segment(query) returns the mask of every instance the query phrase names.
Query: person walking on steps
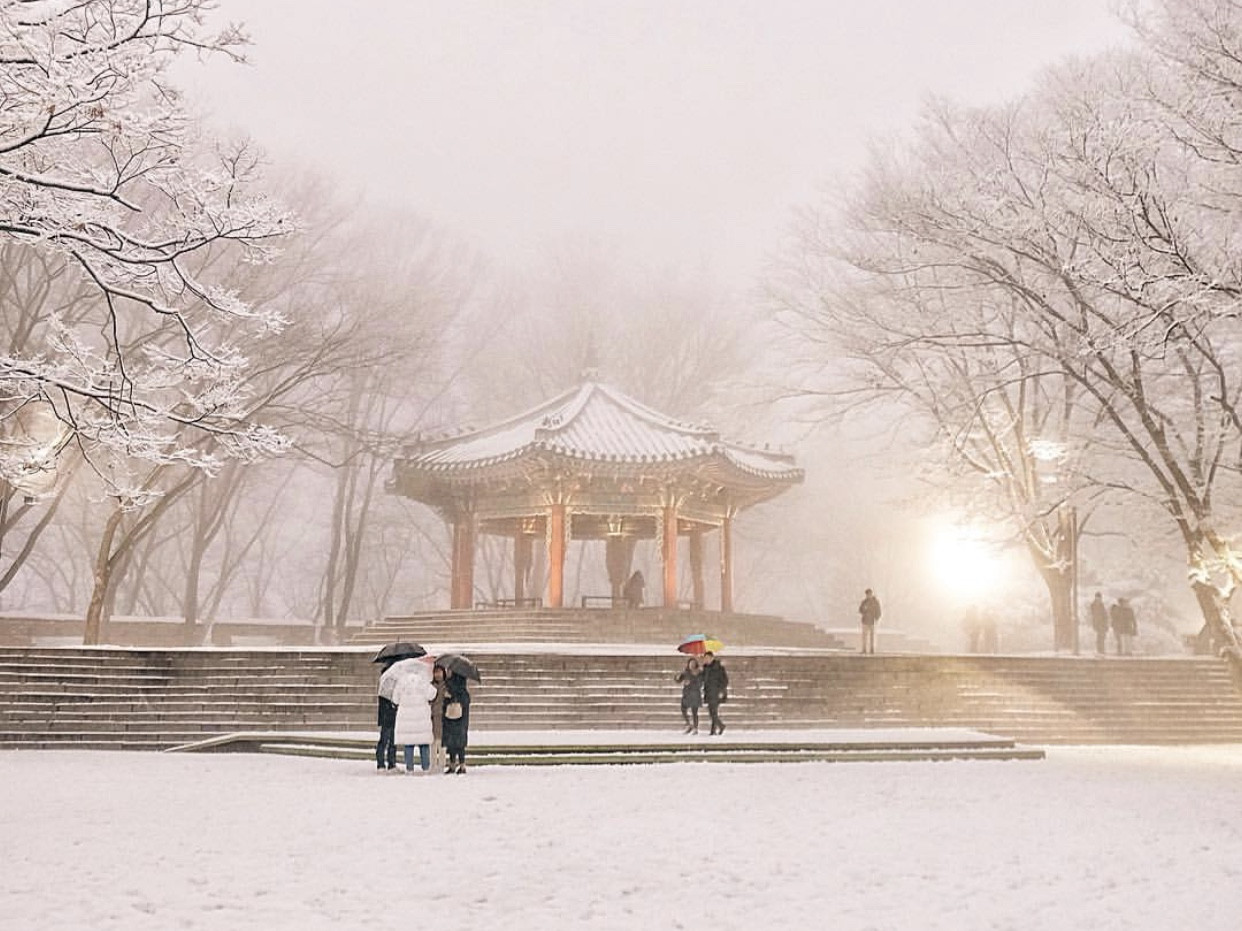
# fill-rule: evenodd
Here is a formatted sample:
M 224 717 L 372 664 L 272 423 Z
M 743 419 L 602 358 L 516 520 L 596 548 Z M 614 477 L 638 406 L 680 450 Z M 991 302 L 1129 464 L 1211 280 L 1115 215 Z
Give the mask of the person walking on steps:
M 703 673 L 697 660 L 692 657 L 687 660 L 686 666 L 676 677 L 676 681 L 682 684 L 680 711 L 685 725 L 684 734 L 698 734 L 699 712 L 702 702 L 702 687 Z
M 727 701 L 728 674 L 723 665 L 712 652 L 706 652 L 703 657 L 702 688 L 704 701 L 707 705 L 711 721 L 711 735 L 724 734 L 725 726 L 719 715 L 719 706 Z
M 861 623 L 861 652 L 865 654 L 875 654 L 875 628 L 882 614 L 880 603 L 871 589 L 867 588 L 858 609 Z

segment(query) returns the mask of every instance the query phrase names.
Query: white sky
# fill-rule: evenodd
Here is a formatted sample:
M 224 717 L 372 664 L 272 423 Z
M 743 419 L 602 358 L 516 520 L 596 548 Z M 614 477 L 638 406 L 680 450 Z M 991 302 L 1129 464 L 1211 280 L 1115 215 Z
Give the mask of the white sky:
M 978 103 L 1002 99 L 1023 89 L 1040 68 L 1066 54 L 1099 49 L 1125 37 L 1106 0 L 850 0 L 629 0 L 609 3 L 574 0 L 484 0 L 480 2 L 378 0 L 362 5 L 323 0 L 220 0 L 220 17 L 245 21 L 255 41 L 251 67 L 209 65 L 184 79 L 223 127 L 244 129 L 280 158 L 296 157 L 379 202 L 406 206 L 464 237 L 504 264 L 520 268 L 538 262 L 553 248 L 585 241 L 636 266 L 681 268 L 715 275 L 723 285 L 747 283 L 778 242 L 792 209 L 857 164 L 869 137 L 907 127 L 928 92 Z

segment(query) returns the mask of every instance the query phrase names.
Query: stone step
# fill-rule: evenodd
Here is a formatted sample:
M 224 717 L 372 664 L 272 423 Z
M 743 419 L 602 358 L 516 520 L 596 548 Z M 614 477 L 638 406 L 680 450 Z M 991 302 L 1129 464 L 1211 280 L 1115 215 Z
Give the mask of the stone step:
M 1040 742 L 1207 742 L 1238 739 L 1242 729 L 1242 702 L 1222 664 L 1211 660 L 1089 660 L 1053 657 L 861 656 L 829 653 L 738 653 L 726 657 L 734 684 L 724 715 L 734 725 L 777 728 L 831 724 L 985 727 Z M 0 728 L 10 734 L 3 746 L 26 746 L 40 734 L 56 743 L 104 739 L 93 730 L 109 726 L 121 735 L 151 732 L 157 743 L 165 732 L 220 733 L 263 724 L 332 730 L 373 727 L 376 672 L 370 650 L 228 650 L 144 651 L 43 648 L 0 651 Z M 675 654 L 524 653 L 519 647 L 476 653 L 486 681 L 476 687 L 472 725 L 521 729 L 577 727 L 677 728 L 679 687 L 671 680 L 683 659 Z

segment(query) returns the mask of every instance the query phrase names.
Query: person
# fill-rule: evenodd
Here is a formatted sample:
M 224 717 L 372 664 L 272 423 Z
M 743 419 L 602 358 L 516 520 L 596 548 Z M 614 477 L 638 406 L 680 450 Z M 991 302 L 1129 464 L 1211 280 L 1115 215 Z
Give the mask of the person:
M 645 598 L 645 579 L 640 570 L 635 570 L 627 581 L 623 589 L 623 597 L 627 606 L 631 608 L 639 608 L 643 606 Z
M 980 648 L 983 653 L 996 654 L 999 650 L 999 628 L 995 610 L 991 607 L 984 607 L 981 613 L 981 622 Z
M 378 684 L 377 695 L 377 722 L 379 729 L 379 737 L 375 749 L 377 772 L 396 772 L 396 746 L 394 734 L 397 712 L 397 705 L 392 701 L 393 691 L 397 683 L 397 677 L 386 675 L 393 665 L 391 661 L 384 665 Z
M 471 697 L 468 689 L 466 677 L 454 672 L 449 674 L 445 684 L 446 692 L 442 728 L 443 742 L 448 755 L 448 763 L 444 773 L 466 774 L 465 757 L 468 740 L 469 718 Z M 458 717 L 453 717 L 454 704 L 458 706 L 460 713 Z
M 433 669 L 432 684 L 436 691 L 435 697 L 429 702 L 433 733 L 432 746 L 432 766 L 434 771 L 440 772 L 446 768 L 446 756 L 443 740 L 443 708 L 445 703 L 447 691 L 446 680 L 447 676 L 444 668 L 436 665 Z
M 433 737 L 430 703 L 436 697 L 436 689 L 432 683 L 432 671 L 428 664 L 418 659 L 409 659 L 397 665 L 405 667 L 394 692 L 394 700 L 398 706 L 394 734 L 395 742 L 404 746 L 404 760 L 406 773 L 414 773 L 413 750 L 418 747 L 421 772 L 427 772 L 430 768 L 431 758 L 430 747 Z
M 983 632 L 983 627 L 979 607 L 972 605 L 967 608 L 963 622 L 963 626 L 967 636 L 969 652 L 973 654 L 981 652 L 981 647 Z
M 703 676 L 699 663 L 693 656 L 687 660 L 685 668 L 676 677 L 676 681 L 682 683 L 681 712 L 685 725 L 684 734 L 697 734 L 699 730 L 699 712 L 702 702 L 702 682 Z
M 1096 653 L 1103 656 L 1106 652 L 1107 635 L 1110 628 L 1109 612 L 1100 592 L 1096 592 L 1089 606 L 1089 615 L 1092 627 L 1096 636 Z
M 858 609 L 860 617 L 862 638 L 861 652 L 875 654 L 875 627 L 882 614 L 880 603 L 871 589 L 867 588 Z
M 1117 654 L 1127 656 L 1132 654 L 1132 638 L 1137 634 L 1137 623 L 1135 613 L 1127 598 L 1121 596 L 1110 610 L 1110 621 L 1116 641 Z
M 723 665 L 712 652 L 706 652 L 703 657 L 702 678 L 703 701 L 707 704 L 711 721 L 711 735 L 723 734 L 726 727 L 719 714 L 719 706 L 727 701 L 728 674 Z

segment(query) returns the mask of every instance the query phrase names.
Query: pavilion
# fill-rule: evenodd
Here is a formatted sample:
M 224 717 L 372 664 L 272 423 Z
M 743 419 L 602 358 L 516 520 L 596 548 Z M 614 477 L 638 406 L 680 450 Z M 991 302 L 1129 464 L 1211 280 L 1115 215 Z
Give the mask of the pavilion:
M 791 456 L 726 442 L 711 427 L 680 422 L 596 381 L 587 382 L 530 410 L 483 429 L 435 439 L 419 439 L 395 461 L 391 490 L 437 509 L 452 528 L 451 609 L 473 607 L 475 545 L 479 534 L 501 535 L 513 541 L 514 606 L 564 607 L 566 551 L 571 541 L 603 540 L 612 602 L 617 605 L 630 572 L 636 540 L 656 540 L 662 563 L 662 605 L 677 606 L 679 540 L 686 537 L 693 585 L 692 608 L 704 607 L 703 538 L 709 532 L 719 533 L 720 611 L 733 611 L 733 518 L 742 510 L 777 495 L 804 477 Z M 541 596 L 531 594 L 536 539 L 544 542 L 540 561 L 547 567 Z

